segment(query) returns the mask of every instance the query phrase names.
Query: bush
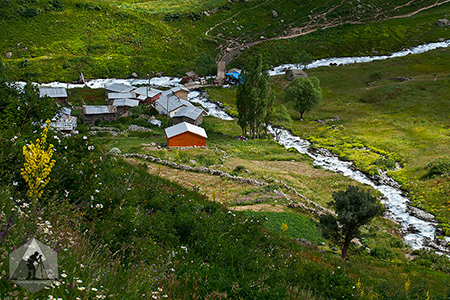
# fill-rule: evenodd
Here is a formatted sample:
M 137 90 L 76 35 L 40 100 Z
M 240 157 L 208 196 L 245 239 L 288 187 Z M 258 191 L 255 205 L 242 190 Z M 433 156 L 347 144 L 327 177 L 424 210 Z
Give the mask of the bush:
M 19 62 L 19 66 L 20 68 L 24 68 L 30 65 L 30 63 L 28 59 L 25 59 Z
M 165 21 L 169 22 L 178 20 L 182 20 L 183 19 L 183 15 L 179 12 L 175 13 L 167 13 L 164 18 Z
M 20 9 L 19 13 L 22 17 L 26 18 L 30 18 L 34 17 L 38 15 L 42 12 L 41 10 L 33 7 L 26 7 L 21 9 Z
M 376 160 L 375 160 L 374 164 L 380 167 L 385 170 L 388 170 L 395 169 L 396 165 L 395 161 L 381 157 Z
M 202 17 L 202 13 L 197 12 L 193 12 L 188 14 L 188 18 L 195 22 L 196 21 L 200 20 Z
M 236 166 L 233 171 L 233 172 L 238 173 L 245 172 L 246 168 L 244 166 L 240 165 L 238 166 Z
M 440 176 L 441 175 L 445 175 L 450 173 L 450 160 L 448 159 L 438 159 L 428 164 L 427 167 L 429 170 L 428 175 L 431 177 L 436 175 Z
M 381 80 L 385 77 L 384 76 L 383 72 L 379 71 L 375 71 L 375 72 L 370 73 L 368 79 L 369 77 L 369 82 L 371 82 Z
M 371 256 L 381 259 L 385 259 L 386 260 L 394 258 L 394 254 L 392 250 L 384 246 L 375 246 L 375 247 L 371 249 Z

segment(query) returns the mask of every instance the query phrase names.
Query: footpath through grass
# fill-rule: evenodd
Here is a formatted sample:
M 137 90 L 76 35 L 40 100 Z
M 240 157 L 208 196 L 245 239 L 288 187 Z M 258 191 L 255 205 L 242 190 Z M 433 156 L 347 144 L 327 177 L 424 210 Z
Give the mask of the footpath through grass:
M 268 64 L 292 63 L 301 51 L 307 50 L 315 59 L 332 56 L 361 55 L 388 53 L 422 43 L 450 37 L 447 29 L 436 25 L 436 20 L 442 18 L 450 4 L 435 7 L 408 18 L 383 21 L 381 15 L 388 17 L 413 12 L 436 2 L 427 0 L 416 3 L 398 0 L 389 2 L 361 0 L 358 6 L 336 0 L 315 2 L 313 7 L 303 1 L 272 1 L 262 0 L 226 2 L 217 0 L 201 1 L 158 1 L 142 2 L 131 0 L 116 1 L 59 0 L 22 2 L 14 0 L 4 2 L 0 9 L 0 52 L 10 71 L 11 80 L 30 80 L 39 82 L 58 81 L 70 82 L 78 79 L 82 72 L 87 79 L 111 77 L 131 77 L 134 72 L 142 79 L 160 71 L 168 75 L 179 76 L 192 69 L 199 71 L 201 64 L 196 62 L 198 58 L 218 58 L 228 46 L 234 47 L 238 44 L 259 41 L 265 41 L 249 49 L 228 67 L 241 66 L 244 58 L 261 52 Z M 274 41 L 264 40 L 276 36 L 293 34 L 297 31 L 315 29 L 343 22 L 353 23 L 316 31 L 304 36 Z M 4 57 L 10 51 L 12 57 Z

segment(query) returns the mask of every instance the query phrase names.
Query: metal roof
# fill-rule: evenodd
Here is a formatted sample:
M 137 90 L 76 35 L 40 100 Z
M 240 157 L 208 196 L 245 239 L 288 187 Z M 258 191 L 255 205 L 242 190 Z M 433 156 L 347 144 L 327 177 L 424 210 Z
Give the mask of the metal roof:
M 136 98 L 136 94 L 135 93 L 127 92 L 121 92 L 119 93 L 109 93 L 108 95 L 108 99 L 123 99 Z
M 114 83 L 106 87 L 106 90 L 110 92 L 114 92 L 118 93 L 125 92 L 129 92 L 133 90 L 134 88 L 135 87 L 124 84 Z
M 62 107 L 60 112 L 62 113 L 60 114 L 69 115 L 71 114 L 71 109 L 66 107 Z
M 174 118 L 177 117 L 187 117 L 193 120 L 195 120 L 205 112 L 204 110 L 198 107 L 192 106 L 188 107 L 186 106 L 181 108 L 180 108 L 174 116 Z
M 139 101 L 138 100 L 130 99 L 116 99 L 113 101 L 113 105 L 118 107 L 121 106 L 135 107 L 139 105 Z
M 189 77 L 198 77 L 199 76 L 196 72 L 192 71 L 187 72 L 185 74 Z
M 173 91 L 175 93 L 182 90 L 188 92 L 190 91 L 186 88 L 184 87 L 175 87 L 169 90 Z
M 83 105 L 83 114 L 90 115 L 97 114 L 101 114 L 116 113 L 117 111 L 117 107 L 115 106 L 110 105 L 94 106 L 89 106 L 85 105 L 84 107 Z
M 39 90 L 39 94 L 41 98 L 44 97 L 58 98 L 62 98 L 67 97 L 67 93 L 66 88 L 60 88 L 44 87 L 40 87 Z
M 176 125 L 169 127 L 165 129 L 166 137 L 169 138 L 173 137 L 186 132 L 190 132 L 203 137 L 207 139 L 207 135 L 206 132 L 203 128 L 189 123 L 183 122 Z
M 139 99 L 143 98 L 141 96 L 142 96 L 146 97 L 142 99 L 146 100 L 145 99 L 147 96 L 147 89 L 148 91 L 148 97 L 152 97 L 151 98 L 163 92 L 161 91 L 156 89 L 145 87 L 140 87 L 132 91 L 135 93 L 140 96 L 137 97 Z
M 170 112 L 182 106 L 187 106 L 187 105 L 185 100 L 180 100 L 179 98 L 172 94 L 168 94 L 166 97 L 162 97 L 155 102 L 165 111 L 167 111 L 167 107 L 169 112 Z M 193 105 L 191 103 L 187 101 L 189 105 Z

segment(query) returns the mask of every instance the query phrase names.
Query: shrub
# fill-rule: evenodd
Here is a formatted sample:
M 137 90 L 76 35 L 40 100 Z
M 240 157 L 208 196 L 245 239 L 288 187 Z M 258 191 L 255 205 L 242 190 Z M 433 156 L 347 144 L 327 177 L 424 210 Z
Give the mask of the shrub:
M 395 161 L 381 157 L 374 161 L 374 164 L 380 167 L 385 170 L 395 169 L 396 165 Z
M 233 171 L 233 172 L 238 173 L 245 172 L 246 168 L 244 166 L 240 165 L 238 166 L 236 166 Z
M 182 20 L 183 19 L 183 15 L 179 12 L 175 13 L 167 13 L 164 18 L 165 21 L 169 22 L 178 20 Z
M 64 9 L 65 5 L 65 4 L 63 0 L 51 0 L 50 3 L 52 7 L 56 10 L 60 11 Z
M 375 247 L 371 249 L 371 256 L 381 259 L 385 259 L 386 260 L 394 258 L 394 254 L 392 250 L 384 246 L 375 246 Z
M 375 72 L 370 73 L 368 77 L 370 82 L 381 80 L 385 77 L 384 76 L 383 72 L 379 71 L 375 71 Z
M 38 15 L 42 12 L 41 10 L 33 7 L 26 7 L 21 9 L 20 9 L 19 13 L 22 17 L 26 18 L 30 18 L 34 17 Z
M 202 17 L 202 13 L 197 12 L 193 12 L 188 14 L 188 18 L 195 22 L 196 21 L 200 20 Z
M 450 173 L 450 160 L 448 159 L 438 159 L 428 164 L 427 167 L 429 170 L 428 174 L 430 177 L 432 176 L 439 175 L 437 176 L 444 175 Z
M 30 63 L 28 59 L 23 59 L 23 60 L 19 62 L 19 66 L 20 68 L 24 68 L 30 65 Z

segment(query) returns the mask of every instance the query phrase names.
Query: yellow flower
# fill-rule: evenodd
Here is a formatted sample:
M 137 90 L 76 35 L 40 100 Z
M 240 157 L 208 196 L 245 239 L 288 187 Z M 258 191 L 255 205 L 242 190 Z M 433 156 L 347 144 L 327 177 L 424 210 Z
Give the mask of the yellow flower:
M 54 152 L 53 149 L 53 145 L 50 144 L 46 151 L 45 146 L 50 120 L 47 120 L 40 139 L 36 139 L 36 143 L 31 142 L 30 145 L 22 147 L 23 153 L 25 160 L 24 166 L 21 170 L 21 175 L 27 183 L 29 188 L 27 194 L 32 200 L 36 200 L 42 196 L 43 190 L 50 180 L 48 177 L 55 163 L 51 158 Z

